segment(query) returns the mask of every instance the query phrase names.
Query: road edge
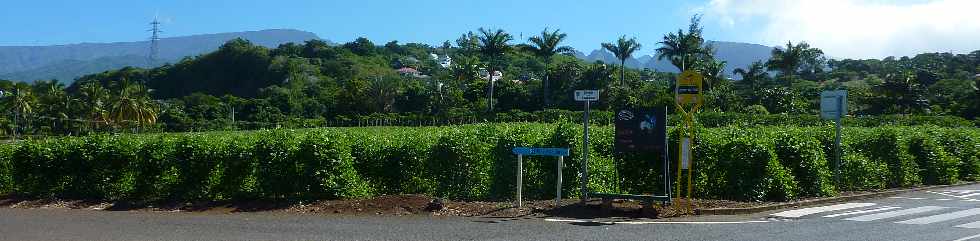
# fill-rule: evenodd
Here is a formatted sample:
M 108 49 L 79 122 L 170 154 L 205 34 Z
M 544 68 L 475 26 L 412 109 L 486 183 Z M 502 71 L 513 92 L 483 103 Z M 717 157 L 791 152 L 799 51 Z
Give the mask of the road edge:
M 853 195 L 812 199 L 754 207 L 742 208 L 727 208 L 695 209 L 695 215 L 735 215 L 756 213 L 790 207 L 794 207 L 851 201 L 881 197 L 887 196 L 891 196 L 903 193 L 944 188 L 980 184 L 980 182 L 966 182 L 954 184 L 929 186 L 910 188 L 889 190 L 878 192 L 859 194 Z

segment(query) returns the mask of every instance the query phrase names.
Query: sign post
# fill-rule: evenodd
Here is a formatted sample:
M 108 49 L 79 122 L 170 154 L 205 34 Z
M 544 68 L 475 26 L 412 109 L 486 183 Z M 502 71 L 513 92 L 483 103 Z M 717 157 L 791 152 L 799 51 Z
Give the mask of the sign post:
M 516 200 L 518 208 L 522 207 L 523 165 L 522 166 L 523 156 L 554 156 L 558 157 L 557 170 L 556 199 L 555 201 L 558 208 L 561 204 L 562 171 L 564 157 L 569 155 L 569 149 L 565 148 L 540 148 L 518 147 L 512 148 L 512 153 L 516 154 L 518 158 L 517 169 L 517 175 Z
M 589 136 L 589 124 L 590 102 L 594 101 L 598 101 L 599 95 L 599 90 L 576 90 L 574 93 L 574 97 L 576 101 L 583 101 L 585 106 L 584 108 L 583 125 L 584 129 L 583 134 L 582 167 L 581 192 L 580 202 L 585 203 L 588 199 L 588 183 L 589 179 L 588 170 Z
M 834 120 L 836 128 L 835 149 L 835 160 L 836 164 L 835 183 L 839 185 L 840 170 L 842 156 L 841 145 L 841 135 L 842 127 L 841 120 L 847 113 L 847 90 L 836 90 L 834 91 L 825 91 L 821 93 L 821 117 L 824 119 Z
M 694 161 L 692 150 L 692 146 L 694 143 L 694 115 L 703 104 L 702 89 L 702 75 L 694 71 L 688 70 L 679 74 L 677 80 L 675 87 L 675 103 L 677 108 L 681 113 L 684 119 L 683 124 L 680 129 L 681 133 L 679 143 L 678 153 L 677 182 L 677 195 L 679 200 L 683 198 L 681 191 L 683 170 L 687 170 L 687 198 L 689 202 L 686 206 L 690 209 L 692 206 L 690 202 L 693 190 L 694 183 L 692 181 Z

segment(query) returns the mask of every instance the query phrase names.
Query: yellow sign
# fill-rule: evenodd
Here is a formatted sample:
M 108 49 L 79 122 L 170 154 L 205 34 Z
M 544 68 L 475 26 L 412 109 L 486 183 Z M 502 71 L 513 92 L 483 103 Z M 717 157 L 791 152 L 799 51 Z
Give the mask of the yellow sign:
M 703 79 L 702 75 L 692 70 L 688 70 L 681 73 L 678 77 L 675 89 L 677 104 L 702 104 L 702 83 Z

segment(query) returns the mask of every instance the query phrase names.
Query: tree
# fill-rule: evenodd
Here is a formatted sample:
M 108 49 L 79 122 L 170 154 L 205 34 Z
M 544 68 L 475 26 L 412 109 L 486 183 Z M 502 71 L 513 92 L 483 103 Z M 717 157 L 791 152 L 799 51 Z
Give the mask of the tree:
M 642 45 L 637 42 L 635 38 L 627 39 L 625 35 L 620 37 L 615 44 L 609 43 L 602 43 L 602 47 L 608 51 L 612 52 L 621 62 L 621 86 L 626 86 L 625 75 L 626 66 L 625 65 L 625 61 L 631 57 L 635 52 L 641 49 Z
M 513 39 L 512 36 L 501 29 L 491 30 L 481 28 L 479 29 L 480 35 L 476 37 L 479 41 L 478 47 L 479 51 L 487 63 L 488 69 L 488 79 L 490 87 L 488 100 L 489 110 L 493 112 L 493 88 L 494 84 L 493 75 L 499 64 L 497 61 L 500 61 L 504 53 L 510 50 L 511 46 L 507 43 Z
M 14 123 L 13 135 L 16 137 L 20 126 L 18 125 L 19 121 L 26 122 L 25 125 L 29 126 L 30 122 L 26 116 L 28 116 L 32 114 L 35 108 L 36 100 L 29 87 L 25 84 L 15 84 L 13 87 L 12 94 L 9 96 L 4 98 L 4 105 L 12 111 L 14 115 L 13 121 Z M 20 129 L 26 129 L 25 127 Z
M 97 83 L 88 83 L 81 86 L 79 90 L 81 102 L 85 103 L 82 112 L 89 118 L 90 118 L 93 124 L 93 129 L 98 129 L 99 124 L 108 125 L 110 121 L 109 106 L 109 91 Z
M 806 42 L 802 42 L 795 45 L 791 42 L 788 42 L 785 49 L 779 48 L 772 49 L 771 57 L 767 63 L 768 70 L 773 71 L 778 71 L 780 75 L 787 83 L 787 87 L 792 86 L 792 80 L 800 74 L 800 72 L 813 73 L 822 71 L 825 60 L 823 56 L 823 51 L 817 48 L 812 48 Z
M 714 50 L 710 45 L 706 45 L 702 35 L 702 28 L 700 25 L 700 16 L 696 14 L 691 20 L 687 34 L 681 28 L 675 33 L 669 33 L 664 36 L 662 41 L 658 43 L 662 46 L 656 50 L 658 60 L 668 59 L 673 65 L 683 72 L 692 67 L 698 67 L 699 64 L 704 62 L 713 63 L 712 57 Z
M 116 96 L 112 107 L 112 116 L 114 121 L 120 126 L 128 126 L 128 123 L 133 123 L 137 128 L 142 125 L 156 123 L 157 117 L 156 108 L 153 101 L 149 96 L 149 91 L 143 85 L 124 82 L 120 88 L 118 96 Z
M 753 100 L 757 100 L 758 92 L 768 81 L 769 76 L 765 69 L 764 63 L 760 61 L 755 61 L 747 69 L 737 68 L 733 71 L 733 75 L 739 75 L 741 78 L 739 84 L 745 87 L 747 93 L 743 94 Z
M 527 50 L 543 60 L 545 64 L 543 87 L 543 102 L 545 106 L 549 106 L 548 92 L 550 91 L 549 78 L 548 79 L 547 69 L 551 62 L 553 56 L 557 54 L 570 54 L 575 50 L 568 46 L 560 46 L 562 41 L 567 37 L 567 34 L 561 33 L 559 28 L 550 33 L 546 27 L 542 32 L 540 36 L 534 36 L 529 38 L 528 41 L 532 43 L 526 47 Z

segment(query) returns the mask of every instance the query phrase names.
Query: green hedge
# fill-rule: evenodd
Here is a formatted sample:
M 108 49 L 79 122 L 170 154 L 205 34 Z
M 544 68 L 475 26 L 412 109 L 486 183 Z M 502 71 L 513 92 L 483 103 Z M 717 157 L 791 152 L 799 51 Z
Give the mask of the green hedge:
M 555 124 L 483 124 L 445 127 L 394 127 L 342 128 L 134 135 L 104 135 L 25 141 L 15 144 L 0 144 L 0 191 L 38 197 L 58 197 L 136 201 L 142 202 L 199 200 L 306 199 L 338 199 L 390 194 L 427 194 L 456 199 L 479 200 L 507 200 L 515 195 L 516 157 L 510 152 L 514 146 L 571 147 L 571 156 L 565 159 L 563 191 L 567 196 L 579 196 L 579 174 L 582 158 L 582 126 L 576 123 L 560 122 Z M 694 189 L 697 197 L 742 200 L 786 200 L 804 197 L 829 196 L 845 190 L 866 190 L 927 184 L 943 184 L 975 179 L 980 171 L 980 132 L 975 128 L 945 128 L 936 126 L 844 128 L 840 185 L 835 185 L 834 132 L 832 126 L 810 127 L 733 127 L 697 129 L 693 150 L 695 155 Z M 664 182 L 674 182 L 662 178 L 663 163 L 653 153 L 613 155 L 613 127 L 601 126 L 591 129 L 589 160 L 590 187 L 593 191 L 644 194 L 662 194 Z M 554 197 L 557 169 L 557 157 L 525 157 L 524 162 L 524 195 L 529 198 L 541 199 Z M 676 171 L 678 131 L 672 128 L 669 132 L 672 174 Z

